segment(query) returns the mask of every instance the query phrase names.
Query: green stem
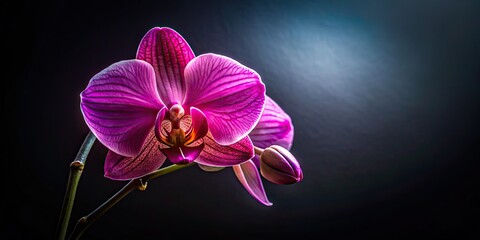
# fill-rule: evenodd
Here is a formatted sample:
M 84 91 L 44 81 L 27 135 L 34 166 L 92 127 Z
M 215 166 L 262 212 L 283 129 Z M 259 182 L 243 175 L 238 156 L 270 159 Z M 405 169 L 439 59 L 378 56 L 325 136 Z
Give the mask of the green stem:
M 65 194 L 62 208 L 58 225 L 57 230 L 57 235 L 59 240 L 65 239 L 66 234 L 73 206 L 77 188 L 79 180 L 82 174 L 87 157 L 96 138 L 92 132 L 89 132 L 87 135 L 74 160 L 70 165 L 70 171 Z
M 94 223 L 98 219 L 121 200 L 131 192 L 136 189 L 143 191 L 146 189 L 148 181 L 161 176 L 178 170 L 193 165 L 193 163 L 185 165 L 171 165 L 167 167 L 162 168 L 151 173 L 143 177 L 134 179 L 128 183 L 120 190 L 105 202 L 92 212 L 86 216 L 80 218 L 71 234 L 69 239 L 79 239 L 86 229 Z

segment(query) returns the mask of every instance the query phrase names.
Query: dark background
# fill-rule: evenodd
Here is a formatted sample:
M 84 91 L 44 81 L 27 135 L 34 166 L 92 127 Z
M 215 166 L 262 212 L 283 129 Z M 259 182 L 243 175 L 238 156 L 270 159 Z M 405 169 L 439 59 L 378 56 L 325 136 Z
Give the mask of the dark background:
M 277 101 L 292 118 L 295 126 L 295 141 L 292 151 L 301 163 L 305 177 L 303 182 L 289 186 L 280 186 L 264 181 L 268 196 L 275 205 L 266 207 L 256 202 L 241 186 L 230 169 L 217 173 L 205 173 L 195 166 L 151 181 L 146 192 L 133 192 L 91 227 L 84 235 L 85 239 L 176 239 L 188 236 L 203 239 L 261 239 L 279 237 L 295 239 L 424 239 L 428 237 L 474 239 L 480 236 L 479 210 L 480 108 L 480 5 L 477 1 L 298 1 L 171 2 L 116 1 L 108 4 L 95 1 L 80 1 L 76 3 L 19 1 L 2 4 L 2 53 L 2 118 L 7 121 L 2 130 L 3 181 L 2 231 L 2 239 L 53 239 L 68 175 L 68 164 L 74 157 L 88 130 L 79 108 L 79 95 L 93 75 L 114 62 L 134 58 L 139 41 L 151 27 L 168 26 L 182 34 L 197 55 L 212 52 L 229 56 L 254 69 L 261 75 L 267 87 L 267 94 Z M 112 181 L 103 177 L 103 165 L 106 149 L 97 141 L 92 150 L 79 186 L 72 221 L 90 212 L 123 186 L 123 182 Z

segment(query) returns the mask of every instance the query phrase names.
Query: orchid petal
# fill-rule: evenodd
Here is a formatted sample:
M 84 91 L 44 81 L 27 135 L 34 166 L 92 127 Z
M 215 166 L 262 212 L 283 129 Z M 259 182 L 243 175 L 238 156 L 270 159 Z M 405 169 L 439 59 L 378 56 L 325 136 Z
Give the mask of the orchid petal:
M 268 96 L 266 96 L 265 107 L 263 112 L 258 123 L 253 130 L 249 133 L 249 137 L 250 137 L 254 145 L 261 148 L 266 148 L 272 145 L 278 145 L 290 150 L 292 146 L 293 142 L 294 134 L 294 128 L 290 117 L 283 110 L 277 103 Z M 260 162 L 258 156 L 254 156 L 253 160 L 257 167 L 260 167 Z
M 245 137 L 253 128 L 259 119 L 263 109 L 265 98 L 265 87 L 261 80 L 259 75 L 254 71 L 227 57 L 214 54 L 206 54 L 197 57 L 190 62 L 185 69 L 186 94 L 183 106 L 193 106 L 202 110 L 208 121 L 210 131 L 215 141 L 222 145 L 226 145 L 234 143 Z
M 233 166 L 234 172 L 240 182 L 249 193 L 256 199 L 263 204 L 267 206 L 273 205 L 268 199 L 265 192 L 261 179 L 261 177 L 257 168 L 253 161 L 250 160 L 238 165 Z
M 188 136 L 186 140 L 185 138 L 185 145 L 187 145 L 194 142 L 199 139 L 204 137 L 208 132 L 208 124 L 205 116 L 202 111 L 192 106 L 190 110 L 192 126 L 191 128 L 191 132 L 188 133 Z
M 199 155 L 204 147 L 204 143 L 200 145 L 191 147 L 182 146 L 184 147 L 176 146 L 174 146 L 170 148 L 163 148 L 159 150 L 173 163 L 176 164 L 185 164 L 193 162 Z
M 162 132 L 162 129 L 164 129 L 166 123 L 164 123 L 165 117 L 167 112 L 167 108 L 165 107 L 158 112 L 156 119 L 154 131 L 156 136 L 157 140 L 165 144 L 169 145 L 168 140 L 165 133 L 164 135 Z
M 215 141 L 209 132 L 203 139 L 205 146 L 203 150 L 198 157 L 195 162 L 206 165 L 210 166 L 219 167 L 227 167 L 239 164 L 244 162 L 250 159 L 254 156 L 254 152 L 253 145 L 251 141 L 248 136 L 233 144 L 225 146 L 219 144 Z
M 134 157 L 127 157 L 119 155 L 112 151 L 109 151 L 107 155 L 104 167 L 105 177 L 115 180 L 127 180 L 141 177 L 154 171 L 161 167 L 161 166 L 165 161 L 165 156 L 159 151 L 159 143 L 156 139 L 153 131 L 151 131 L 140 153 Z
M 128 60 L 115 63 L 94 76 L 90 81 L 87 87 L 81 94 L 81 109 L 86 122 L 89 127 L 103 145 L 118 154 L 129 157 L 133 157 L 138 155 L 151 129 L 153 128 L 158 110 L 164 107 L 158 96 L 153 68 L 148 63 L 138 60 Z
M 188 62 L 194 58 L 194 54 L 187 42 L 183 38 L 182 36 L 172 29 L 163 27 L 163 28 L 156 27 L 147 32 L 141 41 L 137 53 L 137 59 L 143 60 L 151 64 L 155 71 L 158 90 L 160 97 L 167 107 L 171 107 L 173 104 L 182 102 L 185 94 L 185 89 L 184 70 Z
M 250 137 L 255 146 L 262 148 L 266 148 L 272 145 L 278 145 L 290 150 L 293 142 L 294 130 L 291 119 L 276 102 L 267 96 L 266 98 L 264 111 L 263 112 L 258 123 L 253 130 L 249 133 L 249 137 Z

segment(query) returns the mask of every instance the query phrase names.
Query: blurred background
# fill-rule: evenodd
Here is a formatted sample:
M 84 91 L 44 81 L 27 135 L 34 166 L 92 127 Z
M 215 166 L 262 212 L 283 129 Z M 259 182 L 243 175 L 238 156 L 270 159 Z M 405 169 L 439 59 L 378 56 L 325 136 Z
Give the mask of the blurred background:
M 305 180 L 292 186 L 280 186 L 264 181 L 268 197 L 275 204 L 268 208 L 255 201 L 241 186 L 230 169 L 215 173 L 207 173 L 193 167 L 151 181 L 145 192 L 134 191 L 84 233 L 84 239 L 175 239 L 189 237 L 201 239 L 354 239 L 406 239 L 447 238 L 478 239 L 480 234 L 479 210 L 480 108 L 480 2 L 473 1 L 254 1 L 247 0 L 234 2 L 214 1 L 189 2 L 181 1 L 131 1 L 29 2 L 2 3 L 2 38 L 7 41 L 3 48 L 2 115 L 7 124 L 1 129 L 7 142 L 3 145 L 3 198 L 8 202 L 2 206 L 2 239 L 54 239 L 70 165 L 88 131 L 79 108 L 79 95 L 93 75 L 116 61 L 134 58 L 140 38 L 153 26 L 167 26 L 177 30 L 188 42 L 197 55 L 210 52 L 226 55 L 257 71 L 267 86 L 267 93 L 292 117 L 295 128 L 295 139 L 292 152 L 302 164 Z M 80 182 L 72 215 L 72 223 L 96 208 L 126 183 L 103 178 L 103 164 L 107 149 L 97 142 L 93 147 Z

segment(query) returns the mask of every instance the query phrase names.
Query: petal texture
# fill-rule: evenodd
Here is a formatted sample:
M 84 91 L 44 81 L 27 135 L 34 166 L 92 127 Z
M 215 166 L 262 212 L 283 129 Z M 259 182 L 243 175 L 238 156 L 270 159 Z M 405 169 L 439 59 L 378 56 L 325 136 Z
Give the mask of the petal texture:
M 267 206 L 271 206 L 272 204 L 268 199 L 265 192 L 261 179 L 259 172 L 254 162 L 250 160 L 246 162 L 239 165 L 233 166 L 234 172 L 240 182 L 249 193 L 256 199 L 263 204 Z
M 292 146 L 294 133 L 294 130 L 291 119 L 288 114 L 286 114 L 274 100 L 267 96 L 266 98 L 264 110 L 258 123 L 253 130 L 249 133 L 249 137 L 250 137 L 255 146 L 262 148 L 266 148 L 272 145 L 278 145 L 283 147 L 289 150 Z
M 246 137 L 235 143 L 227 146 L 221 145 L 215 141 L 209 132 L 203 139 L 205 145 L 203 150 L 200 154 L 196 160 L 197 163 L 210 166 L 217 167 L 226 167 L 236 165 L 244 162 L 250 159 L 254 156 L 254 152 L 253 145 L 250 139 Z
M 261 80 L 259 75 L 254 71 L 227 57 L 214 54 L 206 54 L 193 59 L 187 66 L 185 70 L 186 92 L 185 101 L 183 105 L 189 107 L 196 107 L 204 113 L 207 119 L 209 125 L 209 129 L 215 141 L 223 145 L 226 145 L 234 143 L 245 137 L 253 128 L 257 123 L 262 112 L 265 99 L 265 87 Z
M 194 54 L 187 42 L 183 38 L 182 36 L 172 29 L 168 28 L 162 28 L 156 27 L 147 32 L 141 41 L 138 48 L 137 55 L 137 59 L 143 60 L 149 63 L 154 67 L 158 90 L 160 97 L 166 106 L 170 108 L 173 104 L 182 102 L 185 94 L 185 89 L 184 70 L 188 62 L 194 58 Z
M 107 155 L 104 167 L 105 177 L 116 180 L 127 180 L 140 177 L 145 175 L 160 168 L 166 159 L 164 155 L 160 152 L 159 147 L 159 143 L 156 139 L 153 131 L 151 131 L 143 147 L 141 153 L 134 157 L 125 157 L 118 154 L 110 150 Z
M 268 96 L 266 96 L 265 107 L 263 112 L 258 123 L 253 130 L 249 133 L 249 137 L 250 137 L 254 145 L 261 148 L 266 148 L 273 145 L 278 145 L 283 147 L 289 150 L 292 147 L 294 135 L 294 128 L 291 119 L 288 114 L 283 111 L 277 103 Z M 257 167 L 260 167 L 260 162 L 258 156 L 254 156 L 252 160 L 253 160 Z
M 85 119 L 86 123 L 102 144 L 116 153 L 124 156 L 131 157 L 138 155 L 151 129 L 153 128 L 158 110 L 164 107 L 158 96 L 153 68 L 148 63 L 138 60 L 128 60 L 115 63 L 94 76 L 90 81 L 87 87 L 81 94 L 81 109 Z

